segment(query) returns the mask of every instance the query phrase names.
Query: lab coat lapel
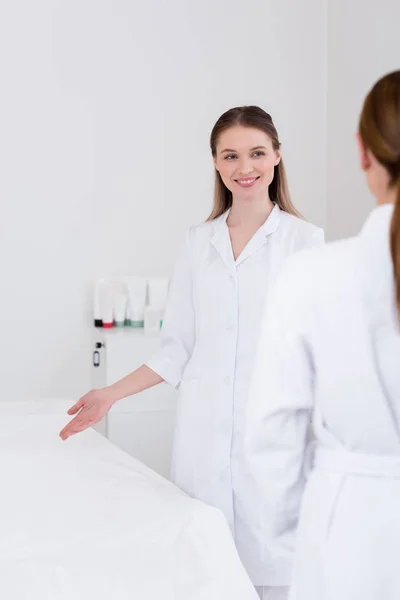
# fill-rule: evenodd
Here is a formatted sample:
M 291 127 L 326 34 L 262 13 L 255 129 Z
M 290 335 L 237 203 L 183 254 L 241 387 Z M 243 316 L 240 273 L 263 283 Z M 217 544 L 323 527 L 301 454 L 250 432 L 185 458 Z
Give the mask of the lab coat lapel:
M 276 204 L 265 222 L 256 233 L 246 246 L 237 259 L 236 266 L 237 266 L 256 252 L 267 243 L 268 237 L 271 233 L 275 232 L 279 224 L 280 218 L 280 210 Z
M 226 211 L 221 217 L 217 218 L 215 222 L 211 239 L 212 244 L 216 250 L 227 268 L 232 275 L 235 271 L 235 263 L 228 228 L 225 222 L 230 211 Z

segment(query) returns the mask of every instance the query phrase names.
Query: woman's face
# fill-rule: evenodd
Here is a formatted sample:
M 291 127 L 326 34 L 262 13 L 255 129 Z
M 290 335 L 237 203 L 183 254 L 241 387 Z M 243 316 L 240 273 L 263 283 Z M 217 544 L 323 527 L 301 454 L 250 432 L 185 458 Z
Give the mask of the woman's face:
M 234 198 L 242 198 L 246 200 L 263 196 L 268 198 L 268 189 L 274 177 L 274 169 L 281 159 L 279 151 L 274 150 L 271 138 L 263 131 L 255 128 L 240 126 L 234 126 L 222 132 L 217 142 L 216 151 L 214 162 L 224 184 L 232 193 Z

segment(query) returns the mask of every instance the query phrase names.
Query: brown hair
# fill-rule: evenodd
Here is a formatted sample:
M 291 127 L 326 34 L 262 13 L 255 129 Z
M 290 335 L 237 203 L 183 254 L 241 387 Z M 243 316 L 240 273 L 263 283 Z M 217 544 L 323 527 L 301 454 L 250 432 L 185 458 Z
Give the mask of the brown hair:
M 397 193 L 390 231 L 390 247 L 392 258 L 395 283 L 397 309 L 400 317 L 400 71 L 395 71 L 381 78 L 373 87 L 367 96 L 361 114 L 359 126 L 359 133 L 365 146 L 387 170 L 390 178 L 389 185 L 396 188 Z
M 216 155 L 216 148 L 219 137 L 222 132 L 234 126 L 241 126 L 258 129 L 264 132 L 268 135 L 272 142 L 274 150 L 278 151 L 281 145 L 278 136 L 277 131 L 270 115 L 260 108 L 256 106 L 243 106 L 230 109 L 221 116 L 215 124 L 210 137 L 210 145 L 212 154 L 215 159 Z M 287 180 L 286 171 L 282 159 L 275 168 L 274 178 L 269 187 L 269 193 L 271 200 L 277 204 L 281 210 L 296 216 L 301 217 L 300 213 L 296 210 L 291 200 Z M 232 194 L 224 184 L 218 171 L 215 169 L 214 203 L 212 212 L 208 219 L 211 220 L 221 215 L 232 206 Z

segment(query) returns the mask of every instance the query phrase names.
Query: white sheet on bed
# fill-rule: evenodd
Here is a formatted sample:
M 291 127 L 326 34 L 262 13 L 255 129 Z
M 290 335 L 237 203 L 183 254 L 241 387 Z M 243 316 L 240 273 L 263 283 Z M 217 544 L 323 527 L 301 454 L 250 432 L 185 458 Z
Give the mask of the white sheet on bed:
M 54 402 L 0 403 L 0 580 L 1 596 L 9 600 L 256 600 L 257 596 L 238 558 L 228 526 L 220 512 L 186 496 L 170 483 L 115 447 L 92 429 L 63 442 L 59 439 L 58 432 L 66 422 L 65 410 L 71 403 Z

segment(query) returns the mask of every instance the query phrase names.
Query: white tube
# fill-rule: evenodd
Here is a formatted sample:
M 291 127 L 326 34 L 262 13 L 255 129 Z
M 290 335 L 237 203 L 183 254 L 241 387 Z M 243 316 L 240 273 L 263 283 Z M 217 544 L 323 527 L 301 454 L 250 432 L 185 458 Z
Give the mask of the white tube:
M 108 328 L 113 327 L 114 323 L 113 310 L 113 296 L 112 291 L 110 285 L 105 282 L 101 288 L 100 299 L 102 320 L 104 328 Z
M 119 327 L 123 327 L 125 324 L 126 311 L 127 299 L 126 295 L 122 293 L 115 293 L 113 299 L 113 311 L 115 326 Z
M 160 310 L 152 306 L 146 306 L 145 310 L 144 323 L 144 329 L 146 334 L 156 334 L 160 331 L 161 323 L 161 315 Z
M 160 310 L 160 319 L 161 325 L 163 319 L 168 296 L 169 280 L 168 278 L 151 278 L 148 280 L 149 300 L 149 304 L 152 308 Z
M 147 282 L 146 278 L 133 276 L 131 277 L 126 277 L 124 281 L 126 285 L 128 293 L 128 308 L 130 320 L 130 325 L 133 327 L 139 328 L 144 326 L 144 314 L 146 302 Z

